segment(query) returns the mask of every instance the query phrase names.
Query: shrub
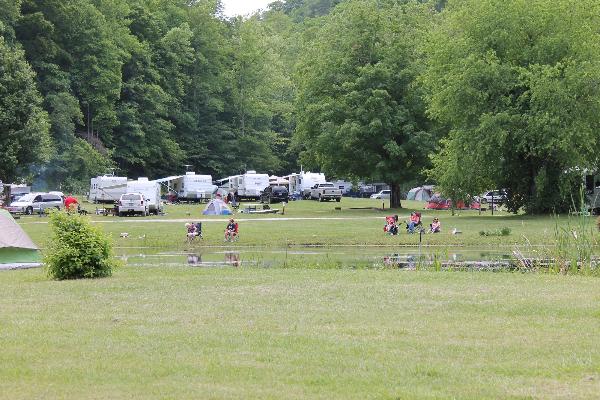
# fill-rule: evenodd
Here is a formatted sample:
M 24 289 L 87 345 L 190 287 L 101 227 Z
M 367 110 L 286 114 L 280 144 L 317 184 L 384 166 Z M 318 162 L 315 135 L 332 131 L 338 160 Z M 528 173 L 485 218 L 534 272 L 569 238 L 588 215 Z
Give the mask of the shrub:
M 44 256 L 44 260 L 48 274 L 51 278 L 60 280 L 67 279 L 94 278 L 110 276 L 113 268 L 117 267 L 117 261 L 113 258 L 110 240 L 100 229 L 91 225 L 87 219 L 76 214 L 70 214 L 62 212 L 53 212 L 50 217 L 50 226 L 52 230 L 51 243 Z
M 479 232 L 480 237 L 481 236 L 509 236 L 511 232 L 511 229 L 507 227 L 504 227 L 498 230 L 483 230 Z

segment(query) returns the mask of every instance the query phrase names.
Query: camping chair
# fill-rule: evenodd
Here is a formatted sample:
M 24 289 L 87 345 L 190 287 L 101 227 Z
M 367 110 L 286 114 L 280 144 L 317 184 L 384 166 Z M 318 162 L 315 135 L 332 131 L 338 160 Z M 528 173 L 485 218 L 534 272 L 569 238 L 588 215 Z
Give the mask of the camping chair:
M 203 239 L 202 230 L 202 223 L 200 222 L 194 224 L 195 226 L 195 236 L 201 238 L 199 239 Z
M 234 225 L 234 229 L 230 231 L 231 230 L 226 230 L 225 235 L 225 240 L 230 242 L 237 241 L 239 237 L 239 226 L 237 222 L 235 222 Z
M 387 216 L 386 219 L 386 223 L 384 227 L 384 232 L 391 235 L 395 235 L 398 234 L 398 230 L 397 219 L 393 216 Z
M 417 216 L 417 221 L 412 228 L 411 230 L 410 225 L 410 221 L 405 223 L 407 224 L 406 225 L 407 233 L 414 233 L 417 228 L 418 228 L 423 231 L 423 227 L 421 217 L 421 213 L 419 212 L 415 212 L 416 218 Z
M 193 242 L 196 237 L 200 237 L 202 240 L 202 224 L 200 223 L 186 223 L 186 239 L 188 243 L 189 243 Z

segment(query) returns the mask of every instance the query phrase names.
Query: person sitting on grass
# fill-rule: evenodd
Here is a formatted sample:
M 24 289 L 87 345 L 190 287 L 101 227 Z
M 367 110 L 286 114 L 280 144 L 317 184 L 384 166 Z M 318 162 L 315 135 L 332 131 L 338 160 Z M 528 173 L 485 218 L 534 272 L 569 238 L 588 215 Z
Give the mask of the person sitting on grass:
M 441 231 L 441 224 L 439 220 L 439 218 L 435 217 L 430 225 L 430 233 L 440 233 Z
M 391 235 L 397 235 L 398 233 L 398 224 L 397 226 L 398 219 L 398 215 L 393 215 L 395 216 L 390 216 L 386 217 L 386 224 L 384 227 L 384 232 L 385 232 Z
M 407 224 L 407 232 L 412 234 L 417 226 L 422 224 L 421 223 L 421 214 L 416 212 L 411 212 L 409 221 Z
M 225 231 L 225 241 L 233 241 L 237 237 L 239 228 L 237 223 L 233 220 L 235 219 L 230 219 Z

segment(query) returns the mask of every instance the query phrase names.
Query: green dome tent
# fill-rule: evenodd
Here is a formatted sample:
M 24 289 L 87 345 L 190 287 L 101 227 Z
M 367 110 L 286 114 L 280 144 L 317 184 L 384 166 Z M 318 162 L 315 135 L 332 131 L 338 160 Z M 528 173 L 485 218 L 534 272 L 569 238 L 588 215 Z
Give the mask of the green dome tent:
M 38 247 L 32 241 L 29 237 L 15 221 L 9 212 L 0 208 L 0 267 L 8 267 L 31 264 L 40 264 L 40 256 Z

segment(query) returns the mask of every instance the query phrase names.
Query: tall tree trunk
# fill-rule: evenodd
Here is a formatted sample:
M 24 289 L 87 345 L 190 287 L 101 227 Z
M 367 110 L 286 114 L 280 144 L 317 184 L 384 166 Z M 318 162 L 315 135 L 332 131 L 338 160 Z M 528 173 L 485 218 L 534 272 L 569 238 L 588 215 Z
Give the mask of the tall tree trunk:
M 389 184 L 390 188 L 390 208 L 402 208 L 401 202 L 400 191 L 400 184 L 398 183 L 391 183 Z

